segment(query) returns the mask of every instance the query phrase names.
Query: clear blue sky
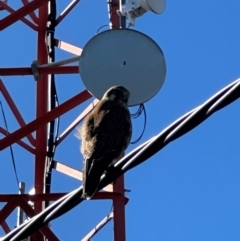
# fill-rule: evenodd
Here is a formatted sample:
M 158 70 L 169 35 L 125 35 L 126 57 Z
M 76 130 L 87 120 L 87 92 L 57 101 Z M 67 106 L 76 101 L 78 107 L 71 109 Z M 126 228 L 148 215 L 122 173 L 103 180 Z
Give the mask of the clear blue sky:
M 170 144 L 146 162 L 126 174 L 126 188 L 132 190 L 127 196 L 131 199 L 126 207 L 127 240 L 192 241 L 240 241 L 240 146 L 239 142 L 240 130 L 239 100 L 212 116 L 194 130 Z M 221 1 L 169 1 L 163 15 L 146 14 L 137 20 L 135 29 L 148 35 L 159 44 L 165 55 L 167 66 L 167 75 L 163 88 L 155 97 L 146 103 L 147 117 L 147 128 L 139 144 L 147 140 L 158 133 L 180 116 L 199 105 L 229 83 L 240 77 L 239 61 L 240 57 L 240 4 L 237 0 Z M 96 33 L 97 29 L 108 22 L 107 6 L 105 1 L 92 1 L 82 0 L 69 16 L 58 26 L 55 37 L 81 47 Z M 109 212 L 111 205 L 110 201 L 89 201 L 83 203 L 65 215 L 50 223 L 52 228 L 61 240 L 80 240 L 89 231 Z M 36 57 L 36 34 L 20 21 L 0 33 L 0 67 L 29 66 Z M 35 83 L 32 77 L 2 77 L 26 122 L 33 120 L 35 115 Z M 56 151 L 56 160 L 81 170 L 81 159 L 78 140 L 72 132 Z M 1 166 L 0 171 L 0 193 L 17 193 L 17 188 L 12 166 L 9 148 L 0 153 Z M 13 147 L 20 180 L 26 182 L 26 191 L 31 190 L 33 183 L 33 157 L 15 144 Z M 78 75 L 57 76 L 56 79 L 60 103 L 80 92 L 84 88 Z M 80 182 L 54 171 L 52 192 L 68 192 L 78 187 Z M 60 133 L 79 115 L 87 103 L 61 117 Z M 92 240 L 112 240 L 112 223 L 110 223 Z M 18 126 L 1 95 L 10 131 L 16 130 Z M 133 121 L 134 129 L 134 139 L 141 133 L 143 122 L 142 116 L 139 120 Z M 56 56 L 57 60 L 72 56 L 68 53 L 58 50 Z M 58 1 L 58 14 L 63 10 L 68 1 Z M 20 1 L 9 0 L 9 4 L 15 9 L 21 5 Z M 8 220 L 12 228 L 15 224 L 16 212 Z M 0 12 L 0 18 L 6 17 L 6 12 Z M 1 116 L 0 126 L 5 125 Z M 137 146 L 131 145 L 129 151 Z

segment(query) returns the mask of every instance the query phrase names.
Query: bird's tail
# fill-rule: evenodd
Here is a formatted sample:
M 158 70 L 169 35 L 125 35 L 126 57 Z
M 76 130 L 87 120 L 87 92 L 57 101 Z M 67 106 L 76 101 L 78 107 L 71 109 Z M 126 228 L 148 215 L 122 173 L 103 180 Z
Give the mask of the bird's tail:
M 95 178 L 91 180 L 88 180 L 88 178 L 84 181 L 83 182 L 83 191 L 82 198 L 86 199 L 87 200 L 91 199 L 97 191 L 99 184 L 100 178 Z
M 87 199 L 87 200 L 91 199 L 96 192 L 97 192 L 101 176 L 102 175 L 104 171 L 101 169 L 103 169 L 99 162 L 99 165 L 97 161 L 90 163 L 92 164 L 90 168 L 86 165 L 88 165 L 88 161 L 87 163 L 86 161 L 85 168 L 83 168 L 83 191 L 82 198 Z

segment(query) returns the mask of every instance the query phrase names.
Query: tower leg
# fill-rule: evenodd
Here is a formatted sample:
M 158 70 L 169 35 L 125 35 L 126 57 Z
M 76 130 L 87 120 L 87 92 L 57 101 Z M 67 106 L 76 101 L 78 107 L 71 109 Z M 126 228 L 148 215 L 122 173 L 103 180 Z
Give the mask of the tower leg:
M 116 182 L 113 186 L 113 191 L 116 192 L 123 194 L 121 195 L 123 196 L 113 201 L 114 209 L 114 215 L 113 219 L 114 225 L 114 241 L 125 241 L 126 239 L 125 220 L 125 204 L 124 191 L 125 193 L 124 186 L 124 176 L 121 176 Z

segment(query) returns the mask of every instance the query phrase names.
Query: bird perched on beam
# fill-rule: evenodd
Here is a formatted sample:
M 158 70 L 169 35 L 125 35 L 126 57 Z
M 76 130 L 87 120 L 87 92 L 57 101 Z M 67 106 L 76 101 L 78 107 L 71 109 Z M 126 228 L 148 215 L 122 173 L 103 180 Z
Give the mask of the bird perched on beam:
M 109 165 L 115 162 L 123 156 L 125 150 L 129 145 L 132 134 L 132 127 L 129 109 L 128 109 L 127 105 L 130 93 L 127 89 L 122 86 L 114 86 L 109 89 L 106 92 L 95 108 L 87 116 L 80 131 L 80 137 L 82 141 L 81 151 L 83 155 L 83 193 L 82 197 L 89 200 L 95 193 L 97 191 L 101 176 L 107 169 Z

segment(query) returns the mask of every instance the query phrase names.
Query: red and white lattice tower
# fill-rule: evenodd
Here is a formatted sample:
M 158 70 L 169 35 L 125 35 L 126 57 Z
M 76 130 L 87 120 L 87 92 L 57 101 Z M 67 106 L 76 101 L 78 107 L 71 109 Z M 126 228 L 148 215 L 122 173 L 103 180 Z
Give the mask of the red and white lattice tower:
M 0 27 L 1 35 L 14 24 L 21 21 L 36 32 L 37 38 L 36 61 L 33 62 L 31 66 L 25 67 L 8 66 L 8 68 L 0 68 L 0 92 L 20 126 L 11 133 L 8 133 L 4 126 L 0 126 L 0 133 L 4 136 L 0 141 L 0 149 L 1 151 L 7 148 L 11 145 L 16 144 L 33 155 L 35 164 L 34 167 L 34 182 L 35 194 L 31 195 L 27 194 L 0 194 L 0 202 L 4 204 L 0 212 L 0 224 L 6 234 L 11 230 L 8 224 L 8 218 L 11 213 L 19 207 L 27 216 L 32 217 L 41 212 L 50 202 L 58 199 L 67 193 L 51 193 L 50 187 L 54 180 L 49 174 L 51 169 L 58 171 L 81 180 L 81 172 L 63 164 L 51 158 L 52 153 L 54 148 L 58 148 L 60 142 L 65 141 L 65 137 L 74 129 L 79 122 L 86 114 L 89 110 L 85 110 L 76 121 L 71 124 L 56 142 L 48 134 L 51 127 L 50 123 L 56 121 L 56 119 L 77 106 L 88 100 L 91 96 L 86 89 L 62 103 L 58 106 L 54 104 L 52 91 L 54 75 L 61 75 L 78 74 L 79 70 L 78 66 L 63 66 L 60 64 L 56 65 L 50 64 L 56 60 L 53 52 L 47 52 L 46 49 L 53 48 L 60 48 L 80 56 L 81 49 L 75 46 L 54 38 L 49 30 L 58 26 L 61 22 L 71 11 L 79 1 L 74 0 L 70 3 L 59 17 L 54 16 L 56 5 L 56 1 L 40 0 L 34 0 L 30 2 L 27 0 L 22 0 L 23 4 L 19 9 L 15 10 L 11 8 L 11 3 L 6 1 L 0 1 L 0 9 L 9 13 L 7 16 L 0 20 Z M 32 75 L 35 80 L 36 98 L 28 101 L 35 102 L 35 116 L 33 120 L 27 123 L 18 109 L 18 103 L 13 102 L 14 98 L 7 89 L 4 83 L 4 76 L 19 76 L 22 75 Z M 95 195 L 93 199 L 110 199 L 113 203 L 113 211 L 105 218 L 102 221 L 98 227 L 102 227 L 111 219 L 113 219 L 114 227 L 114 241 L 125 241 L 125 205 L 128 199 L 124 195 L 124 178 L 123 176 L 113 185 L 106 187 L 105 192 L 100 192 Z M 50 226 L 46 226 L 31 236 L 31 240 L 48 240 L 55 241 L 59 240 L 56 233 L 52 231 Z M 115 27 L 120 27 L 120 18 L 116 12 L 119 8 L 119 4 L 117 0 L 110 0 L 110 20 Z M 82 240 L 88 240 L 96 232 L 93 230 Z M 0 48 L 9 48 L 8 43 Z M 22 36 L 12 36 L 17 39 Z M 38 9 L 38 16 L 34 13 Z M 34 205 L 29 204 L 30 200 Z

